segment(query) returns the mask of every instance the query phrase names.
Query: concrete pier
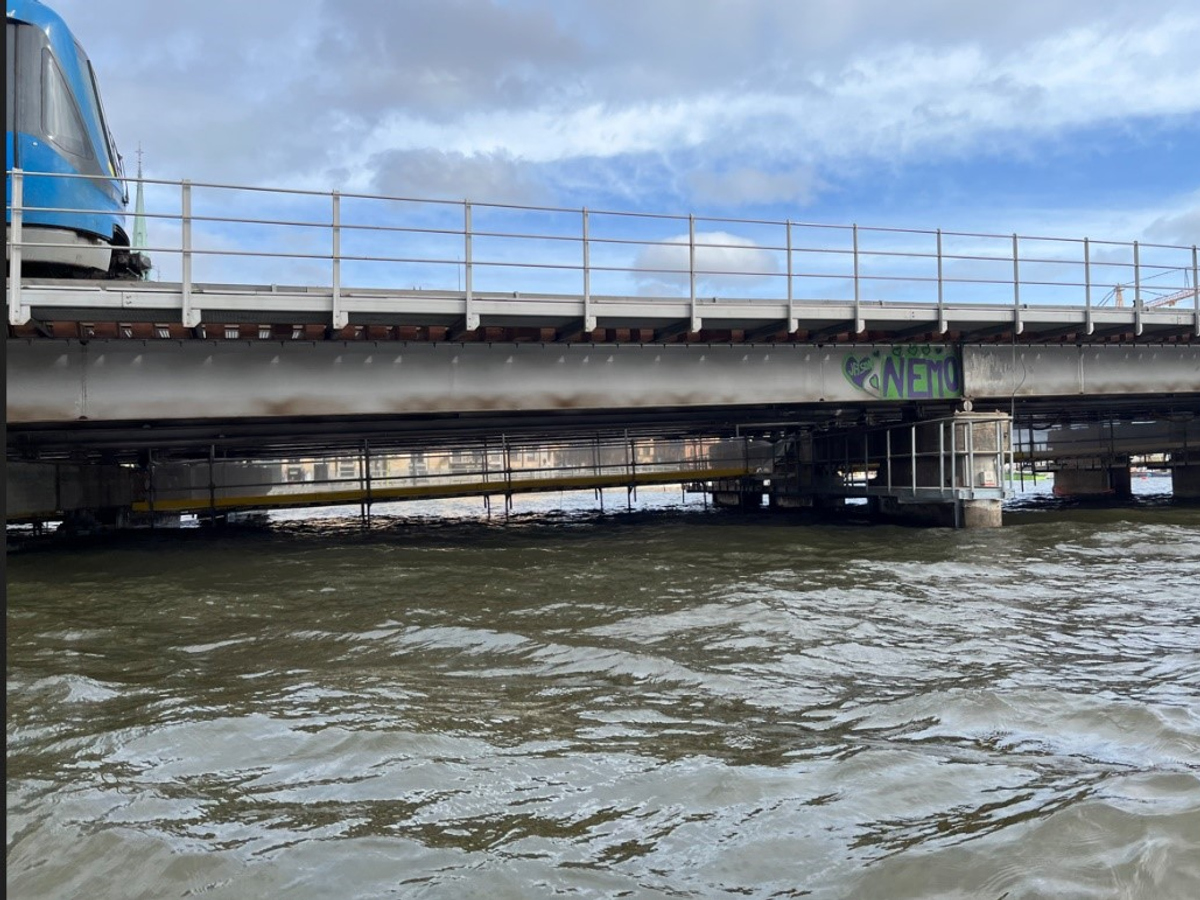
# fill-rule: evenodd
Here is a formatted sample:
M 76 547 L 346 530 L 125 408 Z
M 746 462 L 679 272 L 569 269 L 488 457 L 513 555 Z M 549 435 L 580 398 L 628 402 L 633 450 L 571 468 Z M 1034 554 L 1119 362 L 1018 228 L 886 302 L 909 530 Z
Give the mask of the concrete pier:
M 1200 501 L 1200 459 L 1193 458 L 1185 459 L 1177 463 L 1173 460 L 1171 471 L 1173 496 L 1177 500 Z
M 1110 497 L 1116 499 L 1127 499 L 1132 497 L 1132 480 L 1129 465 L 1125 464 L 1094 467 L 1062 467 L 1054 470 L 1054 495 L 1061 497 L 1090 498 Z
M 133 468 L 116 465 L 63 462 L 59 463 L 7 462 L 6 467 L 6 518 L 10 520 L 65 520 L 76 514 L 86 513 L 100 521 L 115 519 L 118 510 L 128 510 L 144 493 L 141 473 Z
M 722 479 L 713 483 L 712 500 L 714 506 L 729 509 L 752 510 L 761 508 L 766 493 L 762 480 L 753 478 L 742 478 L 740 479 Z
M 1011 422 L 1006 413 L 958 413 L 952 416 L 883 426 L 849 428 L 821 434 L 801 433 L 783 442 L 776 452 L 770 491 L 770 507 L 780 509 L 812 508 L 831 509 L 844 506 L 848 498 L 865 498 L 872 518 L 937 527 L 971 528 L 1000 526 L 1006 468 L 1011 464 L 1010 438 Z

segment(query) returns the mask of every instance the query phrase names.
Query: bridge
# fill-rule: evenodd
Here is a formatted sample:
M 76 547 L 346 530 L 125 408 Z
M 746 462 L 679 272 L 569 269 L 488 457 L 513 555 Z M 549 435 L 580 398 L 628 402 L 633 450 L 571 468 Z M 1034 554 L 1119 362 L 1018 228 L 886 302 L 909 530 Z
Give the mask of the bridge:
M 392 499 L 679 482 L 704 484 L 719 503 L 828 506 L 862 495 L 883 512 L 951 524 L 998 521 L 1007 480 L 1020 464 L 1049 464 L 1072 493 L 1109 492 L 1133 457 L 1158 454 L 1174 469 L 1176 496 L 1200 494 L 1200 310 L 1196 246 L 532 207 L 142 180 L 155 272 L 145 282 L 52 278 L 23 264 L 37 246 L 22 239 L 21 172 L 14 172 L 8 234 L 7 435 L 10 521 L 90 513 L 225 510 Z M 1091 427 L 1094 437 L 1055 454 L 1054 432 Z M 1119 442 L 1112 435 L 1148 421 L 1162 426 Z

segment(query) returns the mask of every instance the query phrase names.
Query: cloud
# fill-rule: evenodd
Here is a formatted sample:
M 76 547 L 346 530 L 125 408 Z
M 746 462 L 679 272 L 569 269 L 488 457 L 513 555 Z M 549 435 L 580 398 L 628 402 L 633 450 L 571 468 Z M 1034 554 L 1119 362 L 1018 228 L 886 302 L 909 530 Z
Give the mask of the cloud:
M 483 153 L 468 156 L 464 153 L 423 148 L 410 150 L 388 150 L 375 154 L 366 161 L 365 169 L 370 175 L 369 190 L 388 196 L 433 198 L 530 205 L 545 205 L 554 199 L 547 187 L 539 180 L 536 167 L 505 152 Z
M 1196 246 L 1200 241 L 1200 192 L 1190 197 L 1191 206 L 1180 211 L 1157 217 L 1146 226 L 1143 236 L 1148 240 L 1164 243 L 1186 246 Z
M 752 240 L 723 231 L 703 231 L 695 233 L 694 266 L 697 275 L 697 291 L 704 294 L 727 295 L 734 290 L 748 290 L 775 280 L 780 273 L 776 252 L 758 245 Z M 692 245 L 688 234 L 672 236 L 639 250 L 633 265 L 641 293 L 673 293 L 689 288 L 693 262 Z
M 1010 0 L 1002 5 L 950 0 L 823 0 L 741 3 L 694 0 L 577 0 L 407 0 L 402 4 L 361 0 L 218 0 L 198 5 L 126 0 L 117 19 L 110 6 L 83 0 L 56 0 L 97 64 L 114 130 L 128 157 L 140 141 L 152 176 L 325 189 L 338 188 L 579 206 L 619 201 L 640 208 L 751 210 L 781 218 L 847 197 L 869 204 L 868 184 L 886 185 L 889 173 L 965 160 L 1023 162 L 1032 172 L 1048 149 L 1086 159 L 1107 149 L 1083 143 L 1096 129 L 1110 127 L 1146 144 L 1144 158 L 1154 161 L 1154 135 L 1170 124 L 1189 142 L 1200 128 L 1199 13 L 1183 0 L 1094 0 L 1083 18 L 1072 0 Z M 974 179 L 944 188 L 978 203 L 989 185 Z M 938 189 L 927 185 L 929 203 L 941 203 Z M 1132 188 L 1142 172 L 1123 173 Z M 1178 190 L 1196 190 L 1195 175 Z
M 779 202 L 806 206 L 826 185 L 812 167 L 802 166 L 775 172 L 753 166 L 740 166 L 725 171 L 701 170 L 690 172 L 685 179 L 696 202 L 702 205 L 721 208 Z

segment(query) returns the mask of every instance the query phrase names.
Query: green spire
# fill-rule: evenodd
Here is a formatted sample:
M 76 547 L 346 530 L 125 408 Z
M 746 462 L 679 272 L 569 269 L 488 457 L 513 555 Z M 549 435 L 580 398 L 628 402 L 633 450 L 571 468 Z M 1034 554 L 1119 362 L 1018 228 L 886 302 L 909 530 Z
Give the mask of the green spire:
M 144 204 L 144 193 L 142 180 L 142 150 L 139 142 L 137 153 L 138 164 L 137 171 L 137 179 L 135 203 L 135 214 L 131 249 L 136 252 L 144 251 L 147 244 L 147 235 Z

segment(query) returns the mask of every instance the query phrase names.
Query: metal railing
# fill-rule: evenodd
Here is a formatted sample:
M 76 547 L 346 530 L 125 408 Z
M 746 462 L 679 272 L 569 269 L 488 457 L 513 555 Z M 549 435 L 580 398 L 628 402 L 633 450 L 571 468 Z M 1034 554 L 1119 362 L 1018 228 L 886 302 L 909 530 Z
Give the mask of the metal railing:
M 145 191 L 151 246 L 136 248 L 153 258 L 153 278 L 180 286 L 183 325 L 199 325 L 194 293 L 201 284 L 263 286 L 284 285 L 326 293 L 332 325 L 339 329 L 349 322 L 343 299 L 349 290 L 442 292 L 465 303 L 465 327 L 480 325 L 476 302 L 480 294 L 541 294 L 582 298 L 585 322 L 594 328 L 593 298 L 601 296 L 648 302 L 662 298 L 689 300 L 693 327 L 700 324 L 704 303 L 783 302 L 790 325 L 802 303 L 836 301 L 853 304 L 855 322 L 862 322 L 864 303 L 906 302 L 934 307 L 943 326 L 950 303 L 1011 306 L 1015 322 L 1031 304 L 1085 308 L 1090 331 L 1092 308 L 1128 304 L 1138 312 L 1160 306 L 1191 307 L 1200 334 L 1198 246 L 803 222 L 529 206 L 150 179 L 129 179 Z M 23 274 L 38 250 L 56 246 L 32 235 L 37 213 L 80 214 L 83 210 L 26 206 L 26 180 L 82 176 L 35 174 L 10 169 L 6 248 L 9 270 L 9 323 L 24 324 L 31 315 L 22 298 Z
M 639 486 L 678 484 L 744 475 L 770 463 L 770 451 L 745 438 L 656 438 L 641 435 L 598 435 L 567 440 L 523 440 L 504 436 L 454 447 L 372 448 L 364 441 L 357 451 L 254 459 L 221 459 L 211 452 L 207 460 L 175 461 L 150 459 L 144 471 L 144 496 L 134 504 L 135 511 L 217 513 L 238 510 L 352 504 L 363 504 L 365 513 L 370 504 L 414 499 L 503 496 L 508 503 L 513 495 L 540 492 L 624 488 L 633 494 Z
M 824 435 L 814 439 L 813 466 L 824 477 L 821 492 L 846 497 L 895 497 L 900 502 L 941 502 L 955 500 L 1002 500 L 1012 495 L 1012 480 L 1016 472 L 1010 417 L 1004 413 L 965 413 L 950 417 Z

